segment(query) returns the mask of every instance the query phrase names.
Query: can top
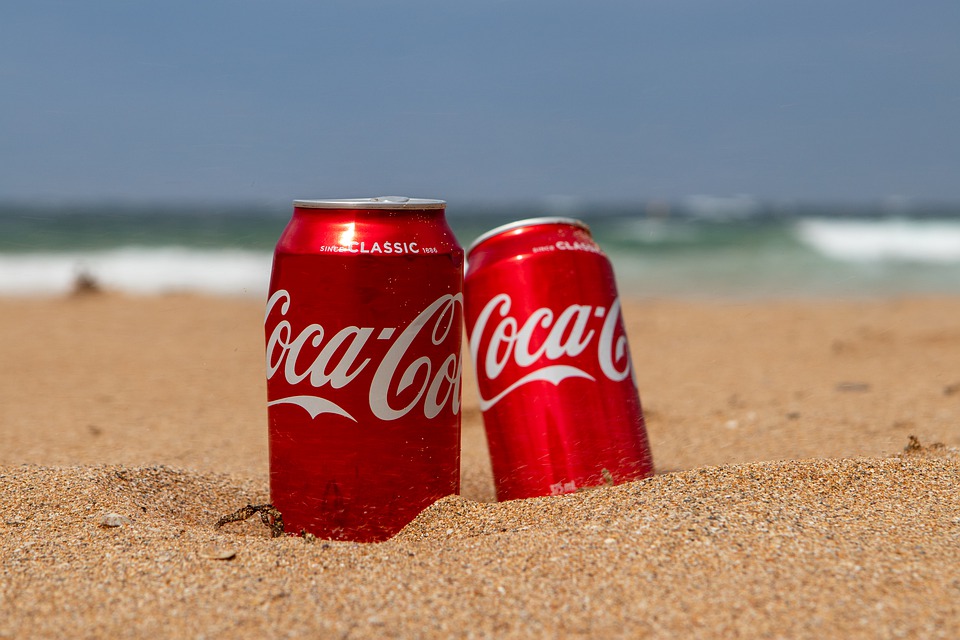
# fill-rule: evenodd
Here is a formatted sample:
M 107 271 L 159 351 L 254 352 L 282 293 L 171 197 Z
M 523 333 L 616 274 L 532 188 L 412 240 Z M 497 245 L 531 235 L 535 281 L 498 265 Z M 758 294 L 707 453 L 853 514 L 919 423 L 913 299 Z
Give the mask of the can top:
M 414 198 L 399 196 L 382 196 L 369 198 L 327 199 L 294 200 L 294 206 L 300 208 L 333 209 L 409 209 L 415 210 L 434 209 L 443 209 L 447 203 L 443 200 Z
M 540 217 L 536 218 L 531 218 L 513 222 L 499 226 L 481 235 L 473 241 L 466 251 L 466 255 L 473 251 L 477 246 L 493 237 L 515 229 L 531 226 L 550 224 L 559 224 L 575 226 L 584 229 L 589 233 L 590 230 L 587 224 L 577 219 L 564 217 Z

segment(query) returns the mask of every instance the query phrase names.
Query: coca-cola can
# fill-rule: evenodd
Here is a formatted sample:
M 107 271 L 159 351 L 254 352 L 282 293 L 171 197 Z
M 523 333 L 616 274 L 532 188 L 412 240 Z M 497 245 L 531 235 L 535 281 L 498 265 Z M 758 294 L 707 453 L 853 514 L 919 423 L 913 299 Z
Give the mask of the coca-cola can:
M 480 236 L 467 251 L 465 312 L 468 339 L 476 376 L 498 500 L 570 493 L 589 487 L 632 481 L 653 475 L 653 465 L 612 266 L 584 223 L 570 218 L 534 218 L 505 225 Z
M 293 215 L 276 247 L 265 318 L 271 500 L 282 516 L 286 531 L 336 540 L 379 541 L 391 537 L 437 499 L 459 492 L 463 252 L 446 221 L 444 201 L 393 197 L 344 200 L 295 200 Z

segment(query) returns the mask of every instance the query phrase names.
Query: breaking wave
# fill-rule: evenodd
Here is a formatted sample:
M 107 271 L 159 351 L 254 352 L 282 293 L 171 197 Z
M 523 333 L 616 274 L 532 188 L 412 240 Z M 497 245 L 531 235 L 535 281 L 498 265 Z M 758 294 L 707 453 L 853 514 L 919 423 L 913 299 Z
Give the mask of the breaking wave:
M 265 296 L 268 287 L 272 255 L 268 252 L 226 249 L 205 250 L 176 247 L 150 248 L 124 247 L 104 251 L 23 253 L 0 254 L 0 295 L 45 295 L 66 293 L 72 290 L 80 277 L 91 280 L 104 289 L 136 294 L 155 294 L 189 292 L 222 295 L 238 295 Z
M 895 219 L 875 220 L 851 220 L 806 219 L 796 222 L 796 233 L 801 242 L 826 257 L 845 262 L 882 262 L 887 261 L 913 263 L 940 264 L 960 263 L 960 222 Z

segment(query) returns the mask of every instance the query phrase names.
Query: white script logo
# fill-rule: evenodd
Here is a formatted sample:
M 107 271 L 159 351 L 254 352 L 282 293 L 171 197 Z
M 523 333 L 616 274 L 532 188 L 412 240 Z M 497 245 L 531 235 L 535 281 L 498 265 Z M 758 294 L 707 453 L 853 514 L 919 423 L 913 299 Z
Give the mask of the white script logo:
M 479 315 L 469 339 L 472 357 L 478 372 L 488 381 L 496 381 L 511 360 L 519 370 L 526 370 L 542 359 L 554 362 L 565 356 L 577 357 L 589 347 L 596 337 L 596 355 L 599 367 L 604 376 L 615 382 L 623 381 L 633 373 L 625 335 L 615 335 L 620 324 L 620 298 L 615 299 L 611 307 L 572 304 L 558 314 L 546 307 L 535 309 L 523 323 L 509 314 L 513 299 L 507 294 L 499 294 L 489 301 Z M 545 381 L 556 385 L 568 378 L 582 378 L 595 381 L 594 377 L 581 368 L 567 364 L 545 364 L 514 381 L 492 398 L 480 397 L 481 410 L 486 411 L 519 387 L 535 381 Z M 604 319 L 599 335 L 587 326 L 593 317 Z M 499 322 L 490 319 L 495 313 L 500 317 Z M 484 353 L 480 354 L 481 344 L 486 345 Z
M 344 388 L 356 379 L 371 363 L 371 357 L 363 357 L 371 340 L 393 341 L 373 374 L 367 399 L 371 413 L 382 421 L 393 421 L 409 413 L 420 404 L 425 418 L 432 419 L 449 403 L 453 414 L 459 413 L 462 363 L 458 336 L 463 300 L 462 294 L 440 296 L 422 311 L 394 338 L 397 328 L 347 326 L 330 336 L 321 324 L 310 324 L 295 334 L 290 322 L 285 319 L 278 321 L 267 340 L 266 355 L 267 380 L 272 379 L 279 371 L 290 386 L 306 381 L 316 390 L 326 387 L 332 390 Z M 267 405 L 293 404 L 301 407 L 314 418 L 323 413 L 336 414 L 357 422 L 356 418 L 341 406 L 329 399 L 318 395 L 302 394 L 272 400 Z M 429 337 L 431 345 L 440 346 L 447 340 L 454 348 L 439 365 L 424 354 L 404 366 L 408 352 L 421 335 Z M 282 288 L 271 295 L 266 307 L 265 324 L 278 305 L 280 316 L 286 316 L 291 306 L 291 294 Z M 401 406 L 394 406 L 402 392 L 407 398 Z

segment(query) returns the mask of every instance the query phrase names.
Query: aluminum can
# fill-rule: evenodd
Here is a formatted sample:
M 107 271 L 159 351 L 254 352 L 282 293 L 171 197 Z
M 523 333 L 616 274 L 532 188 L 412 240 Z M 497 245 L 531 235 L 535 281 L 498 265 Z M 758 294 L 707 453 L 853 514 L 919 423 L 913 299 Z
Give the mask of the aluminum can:
M 463 252 L 446 222 L 444 201 L 393 197 L 344 200 L 299 200 L 275 250 L 265 321 L 271 501 L 282 514 L 286 532 L 337 540 L 380 541 L 391 537 L 437 499 L 459 492 Z
M 499 227 L 479 237 L 467 251 L 465 314 L 468 340 L 476 375 L 498 500 L 505 500 L 574 492 L 584 488 L 641 479 L 653 474 L 653 465 L 612 266 L 584 223 L 570 218 L 533 218 Z

